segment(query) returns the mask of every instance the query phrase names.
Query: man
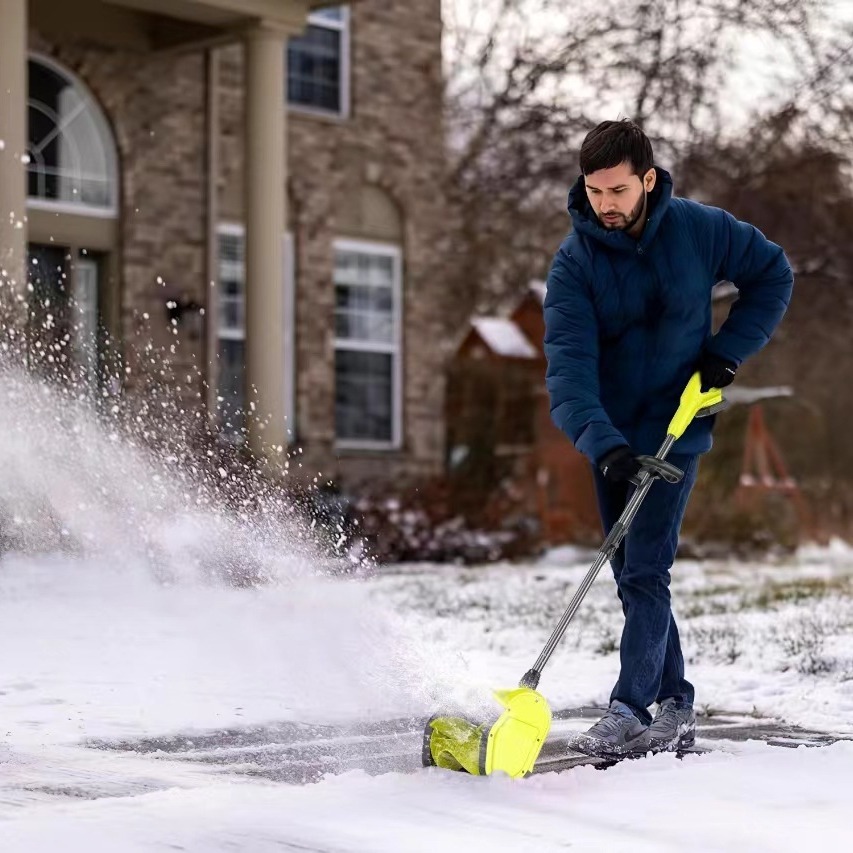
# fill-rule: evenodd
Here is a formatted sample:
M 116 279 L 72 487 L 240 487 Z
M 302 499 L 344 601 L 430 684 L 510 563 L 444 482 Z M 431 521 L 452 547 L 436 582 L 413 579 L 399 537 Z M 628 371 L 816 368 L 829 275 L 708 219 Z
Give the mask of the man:
M 570 192 L 568 207 L 575 228 L 558 250 L 548 278 L 545 305 L 547 381 L 554 421 L 592 462 L 602 525 L 608 533 L 634 490 L 628 479 L 640 471 L 637 454 L 656 454 L 689 377 L 699 370 L 703 389 L 730 385 L 740 364 L 763 347 L 786 311 L 793 285 L 792 270 L 781 248 L 725 211 L 673 196 L 672 178 L 653 162 L 652 145 L 639 127 L 629 120 L 603 122 L 586 136 L 580 152 L 581 175 Z M 621 668 L 606 715 L 575 742 L 578 749 L 596 755 L 680 749 L 692 745 L 695 735 L 694 688 L 686 679 L 677 626 L 671 611 L 669 584 L 683 513 L 696 478 L 699 456 L 710 449 L 713 417 L 694 420 L 667 458 L 685 472 L 680 484 L 654 483 L 611 564 L 625 618 L 620 647 Z M 719 333 L 712 335 L 711 288 L 721 280 L 733 281 L 740 293 Z M 648 708 L 657 703 L 654 719 Z

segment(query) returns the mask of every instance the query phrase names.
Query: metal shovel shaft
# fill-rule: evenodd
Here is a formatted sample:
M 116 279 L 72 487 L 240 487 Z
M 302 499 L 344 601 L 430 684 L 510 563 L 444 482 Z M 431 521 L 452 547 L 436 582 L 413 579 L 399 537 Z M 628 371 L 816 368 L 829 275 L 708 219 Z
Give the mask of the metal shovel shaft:
M 524 687 L 536 688 L 542 671 L 560 641 L 605 562 L 612 558 L 625 536 L 645 497 L 656 478 L 648 471 L 643 474 L 639 484 L 616 523 L 612 527 L 593 564 L 582 581 L 532 669 L 527 672 L 519 684 Z M 669 434 L 656 454 L 657 459 L 664 461 L 676 439 Z

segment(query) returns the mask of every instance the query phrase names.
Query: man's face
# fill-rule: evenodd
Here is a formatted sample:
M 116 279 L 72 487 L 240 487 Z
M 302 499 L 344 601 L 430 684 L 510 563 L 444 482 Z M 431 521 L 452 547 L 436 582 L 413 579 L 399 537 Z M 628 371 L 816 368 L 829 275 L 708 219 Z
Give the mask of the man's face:
M 607 230 L 630 230 L 638 223 L 644 211 L 647 193 L 654 187 L 656 174 L 654 169 L 650 169 L 642 178 L 634 173 L 630 163 L 625 162 L 612 168 L 598 170 L 585 176 L 586 195 L 599 221 Z

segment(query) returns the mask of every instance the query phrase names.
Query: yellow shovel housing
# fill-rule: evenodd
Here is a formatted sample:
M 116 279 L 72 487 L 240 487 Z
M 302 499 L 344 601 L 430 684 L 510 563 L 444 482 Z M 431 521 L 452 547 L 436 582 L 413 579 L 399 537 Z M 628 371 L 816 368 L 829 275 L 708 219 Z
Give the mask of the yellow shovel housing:
M 506 709 L 494 722 L 477 724 L 460 717 L 435 716 L 426 725 L 423 756 L 425 766 L 436 766 L 452 770 L 463 770 L 473 775 L 490 775 L 498 770 L 516 779 L 530 773 L 550 730 L 552 716 L 550 707 L 543 695 L 528 687 L 521 687 L 511 690 L 497 690 L 494 695 Z

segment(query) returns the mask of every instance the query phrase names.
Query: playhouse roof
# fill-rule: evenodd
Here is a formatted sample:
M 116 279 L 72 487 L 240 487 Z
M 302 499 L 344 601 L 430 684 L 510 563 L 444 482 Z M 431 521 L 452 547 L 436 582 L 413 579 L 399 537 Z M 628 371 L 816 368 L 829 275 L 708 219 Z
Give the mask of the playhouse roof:
M 494 317 L 479 317 L 472 320 L 472 327 L 483 341 L 494 354 L 505 357 L 528 359 L 536 359 L 540 355 L 515 322 L 506 318 Z

